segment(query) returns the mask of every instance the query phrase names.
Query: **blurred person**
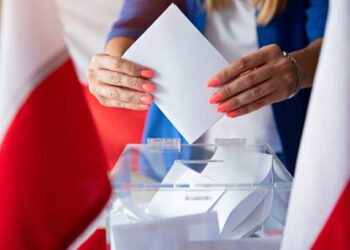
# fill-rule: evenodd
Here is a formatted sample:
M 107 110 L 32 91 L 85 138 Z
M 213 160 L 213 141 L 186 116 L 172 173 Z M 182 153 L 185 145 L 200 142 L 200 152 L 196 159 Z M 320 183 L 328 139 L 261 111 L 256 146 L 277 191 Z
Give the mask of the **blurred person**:
M 294 167 L 306 112 L 310 92 L 321 47 L 328 8 L 328 0 L 178 0 L 174 1 L 160 0 L 126 0 L 124 4 L 120 16 L 113 26 L 108 38 L 105 54 L 98 54 L 93 57 L 87 73 L 90 91 L 104 106 L 137 110 L 149 110 L 144 131 L 144 138 L 179 138 L 185 142 L 182 136 L 154 104 L 152 95 L 156 90 L 156 85 L 151 81 L 154 76 L 154 69 L 150 69 L 145 65 L 137 65 L 120 57 L 132 44 L 159 16 L 173 1 L 190 20 L 231 64 L 205 83 L 210 87 L 218 87 L 217 91 L 208 101 L 217 107 L 217 111 L 227 114 L 197 141 L 201 143 L 213 143 L 215 138 L 247 138 L 249 143 L 268 143 L 282 159 L 291 173 L 294 173 Z

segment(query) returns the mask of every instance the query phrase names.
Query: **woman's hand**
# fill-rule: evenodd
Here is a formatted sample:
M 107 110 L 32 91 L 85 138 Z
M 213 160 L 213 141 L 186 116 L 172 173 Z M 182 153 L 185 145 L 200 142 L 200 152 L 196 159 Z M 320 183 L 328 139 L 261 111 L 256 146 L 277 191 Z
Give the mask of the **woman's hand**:
M 237 117 L 252 112 L 265 106 L 271 104 L 287 99 L 296 89 L 298 84 L 298 73 L 294 64 L 286 57 L 282 53 L 281 49 L 276 45 L 268 45 L 253 53 L 239 59 L 220 72 L 208 82 L 208 87 L 219 87 L 218 91 L 210 98 L 210 104 L 219 104 L 217 111 L 225 113 L 229 117 Z
M 111 56 L 107 54 L 97 54 L 92 59 L 89 68 L 86 73 L 89 85 L 89 90 L 98 100 L 101 104 L 110 107 L 116 107 L 137 110 L 146 110 L 153 101 L 153 96 L 150 94 L 155 91 L 156 87 L 149 79 L 155 76 L 153 71 L 144 67 L 123 59 L 118 56 Z

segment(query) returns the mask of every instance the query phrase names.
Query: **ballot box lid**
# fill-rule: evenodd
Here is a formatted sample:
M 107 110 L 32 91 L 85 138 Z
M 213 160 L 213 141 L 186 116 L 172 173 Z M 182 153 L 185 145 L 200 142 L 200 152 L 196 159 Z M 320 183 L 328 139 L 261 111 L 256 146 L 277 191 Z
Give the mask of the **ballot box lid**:
M 214 144 L 181 144 L 179 139 L 152 138 L 147 140 L 147 144 L 128 144 L 121 155 L 110 175 L 113 190 L 121 195 L 125 192 L 132 190 L 154 191 L 159 189 L 172 191 L 183 190 L 240 189 L 246 189 L 269 188 L 290 190 L 293 178 L 286 168 L 268 144 L 247 144 L 245 139 L 217 139 Z M 172 178 L 166 178 L 171 170 L 176 164 L 180 164 L 198 173 L 204 173 L 208 172 L 214 174 L 214 177 L 209 175 L 209 179 L 214 179 L 214 182 L 196 181 L 196 179 L 185 179 L 181 181 L 176 181 Z M 226 174 L 230 175 L 234 171 L 243 175 L 230 178 L 223 178 L 223 180 L 215 181 L 215 177 L 220 179 Z M 210 165 L 211 170 L 206 172 Z

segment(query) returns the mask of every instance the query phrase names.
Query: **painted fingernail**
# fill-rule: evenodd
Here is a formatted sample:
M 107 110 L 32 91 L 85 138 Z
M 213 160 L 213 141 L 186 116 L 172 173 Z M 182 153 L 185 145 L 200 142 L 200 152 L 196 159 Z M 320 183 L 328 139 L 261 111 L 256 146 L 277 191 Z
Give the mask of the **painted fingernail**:
M 207 84 L 208 87 L 215 87 L 219 85 L 220 83 L 219 79 L 220 78 L 214 77 L 212 78 L 211 78 Z
M 149 108 L 149 106 L 147 105 L 141 105 L 143 104 L 139 105 L 140 109 L 143 110 L 148 110 Z
M 234 117 L 238 114 L 237 110 L 233 110 L 228 112 L 225 114 L 229 117 Z
M 147 92 L 152 93 L 156 90 L 156 86 L 154 84 L 150 83 L 146 83 L 142 85 L 142 88 Z
M 151 104 L 153 100 L 152 96 L 148 95 L 142 95 L 140 99 L 143 104 Z
M 217 112 L 222 112 L 220 113 L 228 111 L 229 107 L 229 104 L 227 103 L 222 103 L 224 104 L 220 104 L 217 109 Z
M 152 70 L 142 70 L 141 72 L 141 76 L 147 78 L 153 78 L 155 74 Z
M 209 100 L 210 105 L 211 104 L 215 104 L 221 101 L 222 99 L 222 95 L 220 93 L 217 93 L 213 94 L 213 95 Z

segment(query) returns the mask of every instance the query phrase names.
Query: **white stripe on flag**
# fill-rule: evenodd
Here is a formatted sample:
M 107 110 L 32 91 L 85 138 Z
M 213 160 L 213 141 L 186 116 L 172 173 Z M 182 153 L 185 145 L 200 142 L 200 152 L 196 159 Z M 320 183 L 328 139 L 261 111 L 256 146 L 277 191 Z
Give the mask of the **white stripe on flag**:
M 345 186 L 350 179 L 350 72 L 349 68 L 350 62 L 350 50 L 349 46 L 350 36 L 350 0 L 335 0 L 331 2 L 328 24 L 327 24 L 326 33 L 311 99 L 297 164 L 297 168 L 290 203 L 282 249 L 287 250 L 299 250 L 308 249 L 314 244 L 315 240 L 322 229 L 336 204 Z
M 3 0 L 3 13 L 1 27 L 2 36 L 1 34 L 0 73 L 0 142 L 9 124 L 21 105 L 36 86 L 47 74 L 41 70 L 54 59 L 61 58 L 60 54 L 65 53 L 65 45 L 62 33 L 62 28 L 57 13 L 57 8 L 54 1 L 30 0 L 32 1 L 8 0 Z

